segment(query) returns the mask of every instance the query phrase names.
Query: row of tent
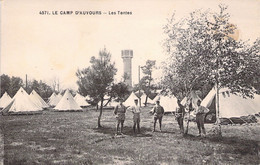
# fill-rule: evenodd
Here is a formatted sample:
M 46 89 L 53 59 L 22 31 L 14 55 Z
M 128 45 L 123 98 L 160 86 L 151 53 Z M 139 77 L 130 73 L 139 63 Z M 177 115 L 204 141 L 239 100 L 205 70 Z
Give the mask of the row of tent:
M 81 110 L 81 107 L 85 106 L 89 106 L 89 102 L 85 101 L 90 99 L 77 93 L 74 98 L 69 91 L 68 89 L 63 96 L 60 94 L 56 95 L 54 92 L 48 100 L 48 105 L 34 90 L 28 95 L 26 91 L 21 87 L 18 91 L 12 99 L 6 92 L 1 98 L 0 101 L 0 108 L 3 108 L 2 112 L 10 112 L 33 111 L 38 111 L 51 106 L 56 110 Z M 219 114 L 220 118 L 227 118 L 244 116 L 256 114 L 260 113 L 260 95 L 255 95 L 253 100 L 249 98 L 245 99 L 237 95 L 232 94 L 228 89 L 224 88 L 219 91 L 219 107 L 220 111 Z M 177 98 L 173 97 L 165 96 L 159 94 L 152 100 L 148 97 L 147 103 L 154 104 L 158 100 L 160 100 L 160 104 L 165 108 L 165 112 L 174 112 L 178 107 L 177 102 Z M 202 105 L 208 108 L 212 111 L 215 111 L 215 99 L 216 91 L 214 87 L 202 101 Z M 133 91 L 123 104 L 126 106 L 134 106 L 134 100 L 139 99 Z M 200 99 L 195 92 L 191 92 L 190 97 L 193 101 L 193 107 L 197 106 L 196 101 Z M 109 102 L 108 106 L 113 107 L 119 103 L 113 100 Z M 141 103 L 144 104 L 146 97 L 145 93 L 141 97 Z M 181 103 L 185 105 L 188 99 L 184 98 Z
M 67 90 L 64 95 L 66 94 L 67 96 L 64 98 L 70 98 L 72 101 L 67 103 L 74 103 L 74 101 L 81 107 L 85 107 L 91 105 L 85 100 L 89 98 L 83 96 L 78 93 L 75 95 L 73 99 L 72 100 L 71 98 L 73 97 L 68 90 Z M 60 101 L 61 100 L 63 96 L 60 94 L 56 95 L 58 94 L 53 93 L 48 100 L 48 104 L 52 107 L 53 107 L 57 106 Z
M 67 89 L 63 96 L 59 94 L 57 96 L 54 92 L 49 99 L 48 104 L 43 100 L 37 92 L 33 90 L 30 94 L 30 95 L 21 87 L 17 92 L 13 98 L 12 98 L 5 92 L 3 96 L 2 96 L 0 100 L 0 104 L 1 112 L 6 113 L 27 112 L 35 112 L 40 111 L 51 106 L 53 106 L 55 110 L 79 110 L 83 109 L 79 106 L 87 106 L 89 105 L 83 96 L 77 93 L 73 99 L 73 97 L 69 91 Z
M 260 95 L 255 94 L 253 98 L 244 98 L 235 94 L 232 94 L 228 88 L 223 88 L 219 90 L 219 117 L 222 118 L 228 118 L 246 116 L 251 115 L 260 114 Z M 202 100 L 201 105 L 210 109 L 210 113 L 216 113 L 216 89 L 214 86 L 211 91 L 208 94 L 203 100 L 193 91 L 190 94 L 189 98 L 192 98 L 192 105 L 195 109 L 197 106 L 197 101 Z M 177 102 L 177 98 L 173 97 L 163 96 L 157 95 L 155 99 L 153 100 L 160 100 L 160 103 L 164 108 L 166 112 L 174 112 L 178 106 Z M 186 97 L 181 101 L 181 105 L 185 105 L 188 101 Z
M 91 99 L 83 96 L 78 93 L 73 97 L 69 91 L 70 90 L 66 90 L 65 94 L 63 96 L 60 94 L 53 93 L 48 100 L 48 104 L 43 100 L 37 92 L 33 90 L 30 94 L 30 95 L 21 87 L 17 92 L 13 98 L 11 98 L 6 91 L 2 97 L 1 96 L 0 103 L 0 108 L 3 109 L 2 112 L 28 112 L 39 111 L 45 109 L 49 107 L 54 107 L 55 110 L 79 110 L 82 108 L 80 107 L 85 107 L 91 105 L 85 100 L 87 100 Z M 134 101 L 132 101 L 137 97 L 133 92 L 128 99 L 129 105 L 129 106 L 134 105 Z M 117 105 L 119 103 L 113 100 L 112 99 L 107 106 L 113 107 Z M 141 100 L 145 100 L 146 96 L 147 95 L 143 95 Z M 148 102 L 151 103 L 153 102 L 148 96 Z M 106 99 L 109 100 L 108 96 Z M 133 100 L 132 98 L 132 96 L 134 96 Z

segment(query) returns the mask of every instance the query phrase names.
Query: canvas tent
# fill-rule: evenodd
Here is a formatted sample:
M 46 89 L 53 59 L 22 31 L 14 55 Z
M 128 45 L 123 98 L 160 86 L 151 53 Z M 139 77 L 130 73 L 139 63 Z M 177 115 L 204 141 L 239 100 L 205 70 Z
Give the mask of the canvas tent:
M 172 96 L 173 97 L 165 96 L 164 96 L 160 94 L 158 94 L 153 100 L 154 103 L 156 103 L 156 101 L 160 101 L 160 105 L 163 106 L 166 113 L 168 112 L 172 112 L 176 111 L 176 108 L 178 108 L 177 99 L 176 97 Z
M 140 100 L 139 99 L 135 94 L 133 91 L 128 98 L 127 98 L 123 104 L 126 106 L 134 106 L 135 105 L 134 100 L 136 99 Z
M 243 116 L 253 115 L 259 112 L 260 104 L 259 96 L 258 96 L 254 99 L 246 98 L 246 99 L 234 94 L 230 93 L 231 92 L 227 88 L 223 88 L 219 90 L 219 117 L 222 118 L 240 117 Z M 208 94 L 204 99 L 201 104 L 203 106 L 208 107 L 211 111 L 215 112 L 215 101 L 216 91 L 215 86 Z
M 86 98 L 78 93 L 74 96 L 74 99 L 78 105 L 82 107 L 83 107 L 91 105 L 86 101 Z
M 260 95 L 259 94 L 255 94 L 253 99 L 251 99 L 252 103 L 254 106 L 258 114 L 260 114 Z
M 109 106 L 114 107 L 120 103 L 118 102 L 116 102 L 113 98 L 108 104 Z
M 45 108 L 50 107 L 48 105 L 41 97 L 34 89 L 30 94 L 31 95 L 29 95 L 32 101 L 39 106 L 43 108 Z
M 63 94 L 62 96 L 60 92 L 57 96 L 58 100 L 59 100 L 63 97 Z M 58 101 L 58 102 L 59 102 L 59 101 Z
M 197 95 L 196 91 L 192 90 L 193 91 L 189 92 L 188 96 L 184 98 L 181 102 L 182 105 L 190 105 L 188 104 L 192 103 L 192 107 L 195 109 L 199 108 L 198 107 L 197 103 L 199 99 L 200 100 L 202 101 L 202 99 Z
M 1 98 L 0 101 L 0 108 L 3 108 L 7 106 L 12 100 L 12 99 L 8 94 L 6 91 Z
M 143 106 L 145 103 L 146 97 L 147 95 L 144 93 L 141 97 L 141 102 Z M 149 104 L 153 104 L 154 103 L 153 100 L 152 100 L 148 97 L 147 98 L 147 103 Z
M 144 90 L 140 90 L 140 94 L 139 95 L 139 91 L 138 89 L 135 93 L 136 96 L 139 97 L 143 95 L 144 94 L 145 94 Z
M 55 92 L 50 96 L 48 104 L 51 106 L 56 106 L 59 102 L 62 97 L 62 95 L 58 94 L 60 95 L 56 95 Z
M 77 110 L 81 110 L 82 108 L 78 105 L 69 91 L 70 90 L 66 90 L 65 94 L 63 96 L 60 100 L 59 102 L 54 109 L 60 111 L 66 111 L 71 110 L 73 111 Z
M 1 111 L 4 113 L 9 113 L 30 112 L 34 112 L 42 110 L 42 107 L 41 107 L 33 102 L 25 90 L 21 87 L 17 92 L 10 103 Z
M 118 104 L 120 103 L 115 101 L 114 99 L 111 100 L 108 102 L 108 100 L 105 100 L 103 102 L 103 106 L 107 108 L 112 108 L 115 107 Z M 101 101 L 98 102 L 98 106 L 101 106 Z M 108 103 L 107 102 L 108 102 Z M 106 106 L 105 105 L 106 105 Z
M 55 96 L 56 98 L 56 95 L 54 91 L 52 94 L 48 99 L 48 104 Z
M 177 107 L 178 107 L 177 100 L 177 98 L 173 96 L 173 97 L 166 96 L 160 95 L 160 96 L 156 98 L 158 99 L 154 101 L 158 101 L 159 99 L 160 103 L 160 104 L 164 109 L 166 113 L 169 112 L 175 112 Z
M 157 94 L 155 98 L 152 100 L 154 104 L 155 103 L 156 103 L 157 100 L 161 100 L 160 99 L 161 94 Z

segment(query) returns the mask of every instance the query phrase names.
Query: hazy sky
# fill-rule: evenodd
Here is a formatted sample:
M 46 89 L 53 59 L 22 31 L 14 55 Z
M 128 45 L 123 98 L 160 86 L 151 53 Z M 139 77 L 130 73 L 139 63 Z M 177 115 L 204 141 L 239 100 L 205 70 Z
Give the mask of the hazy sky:
M 216 0 L 199 1 L 191 0 L 138 1 L 132 0 L 128 1 L 96 0 L 46 0 L 42 1 L 38 0 L 1 0 L 1 74 L 7 74 L 11 76 L 18 76 L 24 79 L 26 73 L 29 80 L 35 79 L 44 81 L 49 84 L 55 77 L 59 78 L 62 88 L 70 88 L 77 89 L 75 72 L 79 68 L 83 68 L 89 66 L 89 61 L 91 56 L 97 56 L 100 49 L 106 48 L 112 55 L 112 60 L 115 61 L 118 71 L 116 77 L 119 81 L 123 73 L 123 63 L 121 57 L 121 50 L 126 49 L 132 49 L 134 53 L 133 64 L 133 80 L 136 84 L 138 80 L 138 65 L 144 65 L 147 59 L 156 60 L 159 65 L 166 57 L 162 47 L 163 35 L 163 27 L 174 11 L 176 12 L 176 17 L 179 18 L 186 16 L 192 11 L 196 9 L 211 9 L 216 12 L 218 4 L 223 3 L 229 6 L 228 11 L 231 15 L 231 19 L 232 23 L 237 25 L 239 30 L 239 38 L 245 40 L 249 39 L 254 40 L 260 36 L 260 0 L 230 0 L 226 1 Z M 101 11 L 102 15 L 75 15 L 75 11 Z M 132 15 L 114 15 L 102 14 L 110 12 L 127 11 L 132 12 Z M 61 15 L 59 11 L 73 11 L 73 15 Z M 38 13 L 41 11 L 49 11 L 50 15 L 42 15 Z M 52 15 L 52 11 L 58 11 L 58 15 Z M 160 72 L 155 72 L 156 76 L 160 78 Z

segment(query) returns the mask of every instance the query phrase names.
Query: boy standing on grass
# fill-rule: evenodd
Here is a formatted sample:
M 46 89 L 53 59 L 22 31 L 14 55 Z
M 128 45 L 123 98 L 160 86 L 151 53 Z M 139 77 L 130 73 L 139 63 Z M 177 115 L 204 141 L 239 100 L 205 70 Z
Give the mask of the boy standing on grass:
M 136 99 L 134 100 L 135 104 L 135 105 L 131 107 L 129 107 L 129 111 L 130 109 L 133 114 L 133 123 L 134 121 L 133 129 L 135 135 L 136 132 L 136 125 L 137 127 L 138 133 L 140 133 L 140 117 L 141 109 L 139 105 L 138 104 L 138 99 Z
M 117 122 L 116 131 L 116 135 L 122 135 L 123 127 L 125 119 L 126 108 L 123 104 L 123 102 L 124 101 L 120 100 L 120 103 L 116 106 L 114 110 L 114 114 L 116 115 Z M 119 130 L 119 126 L 121 125 L 120 132 Z
M 195 111 L 196 116 L 196 120 L 197 126 L 199 130 L 199 136 L 201 136 L 201 129 L 203 134 L 202 135 L 204 138 L 206 135 L 206 133 L 204 125 L 204 121 L 206 113 L 210 112 L 209 111 L 209 109 L 203 106 L 201 106 L 201 100 L 197 100 L 199 101 L 197 103 L 198 107 Z
M 154 116 L 154 127 L 153 132 L 155 132 L 155 131 L 157 120 L 159 120 L 160 132 L 162 132 L 161 126 L 162 124 L 162 120 L 164 113 L 164 108 L 160 105 L 160 101 L 158 101 L 160 100 L 156 101 L 156 105 L 153 107 L 152 112 Z

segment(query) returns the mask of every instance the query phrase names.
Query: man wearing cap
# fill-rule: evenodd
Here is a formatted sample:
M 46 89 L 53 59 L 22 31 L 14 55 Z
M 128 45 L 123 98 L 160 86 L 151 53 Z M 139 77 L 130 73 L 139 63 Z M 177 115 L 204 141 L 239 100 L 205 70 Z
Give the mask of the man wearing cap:
M 155 132 L 155 131 L 157 120 L 159 120 L 160 132 L 162 131 L 161 129 L 163 114 L 164 116 L 164 108 L 160 105 L 160 101 L 158 101 L 160 100 L 156 101 L 156 105 L 153 107 L 152 112 L 154 116 L 154 127 L 153 132 Z
M 126 107 L 123 105 L 123 101 L 121 100 L 120 99 L 120 103 L 116 106 L 114 110 L 114 114 L 116 115 L 117 123 L 116 131 L 116 135 L 122 134 L 124 122 L 125 120 Z M 119 132 L 119 127 L 121 123 L 121 127 Z
M 206 134 L 205 128 L 204 126 L 204 122 L 206 113 L 210 112 L 209 111 L 209 109 L 203 106 L 201 106 L 201 100 L 198 100 L 197 103 L 198 107 L 195 111 L 194 114 L 196 114 L 196 120 L 197 126 L 199 130 L 199 136 L 201 136 L 201 129 L 203 134 L 202 136 L 204 136 L 205 138 Z
M 136 132 L 136 125 L 137 127 L 138 133 L 140 133 L 140 117 L 141 109 L 139 105 L 138 104 L 138 99 L 135 99 L 134 101 L 135 105 L 131 107 L 129 107 L 129 111 L 130 109 L 133 114 L 133 123 L 134 121 L 133 130 L 135 134 Z

